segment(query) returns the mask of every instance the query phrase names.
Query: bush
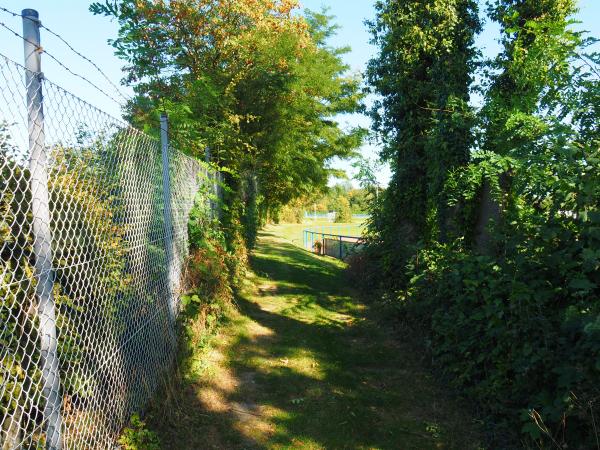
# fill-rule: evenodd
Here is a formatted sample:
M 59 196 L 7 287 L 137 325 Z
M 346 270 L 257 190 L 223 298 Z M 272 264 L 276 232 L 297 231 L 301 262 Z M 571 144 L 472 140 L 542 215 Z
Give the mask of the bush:
M 290 205 L 286 205 L 281 208 L 277 215 L 277 223 L 302 223 L 304 216 L 304 209 L 300 206 Z
M 496 202 L 502 205 L 502 217 L 490 232 L 490 254 L 479 254 L 459 236 L 446 244 L 434 244 L 417 252 L 407 269 L 408 287 L 399 294 L 401 311 L 429 335 L 428 342 L 436 364 L 456 386 L 484 407 L 491 421 L 501 425 L 504 434 L 516 429 L 541 448 L 550 441 L 569 448 L 580 449 L 593 448 L 598 437 L 594 417 L 600 397 L 600 250 L 600 150 L 589 148 L 550 158 L 504 161 L 511 178 L 510 188 L 504 189 L 496 182 Z M 462 200 L 477 198 L 472 192 L 478 188 L 472 176 L 491 162 L 484 158 L 464 170 L 455 186 Z
M 348 200 L 344 197 L 340 197 L 338 200 L 338 209 L 336 212 L 335 223 L 348 223 L 352 221 L 352 212 Z
M 182 296 L 182 310 L 180 318 L 179 357 L 179 368 L 184 378 L 193 380 L 202 375 L 194 369 L 194 355 L 200 348 L 204 347 L 215 334 L 232 306 L 233 298 L 231 262 L 232 256 L 226 251 L 220 242 L 207 240 L 202 247 L 192 250 L 186 269 L 186 285 L 188 290 L 187 294 Z
M 122 329 L 123 320 L 119 313 L 130 292 L 131 278 L 123 275 L 126 263 L 125 226 L 117 220 L 129 199 L 124 192 L 121 196 L 105 194 L 124 190 L 113 157 L 114 146 L 104 146 L 102 140 L 92 140 L 89 147 L 72 148 L 56 145 L 49 150 L 53 161 L 49 174 L 50 183 L 51 225 L 53 236 L 53 267 L 55 271 L 53 294 L 55 299 L 59 357 L 63 395 L 67 398 L 84 399 L 90 395 L 90 386 L 101 385 L 97 378 L 98 357 L 87 351 L 90 344 L 80 338 L 84 328 L 101 340 L 103 335 L 114 329 Z M 0 406 L 0 417 L 12 417 L 13 425 L 26 431 L 25 446 L 38 438 L 34 432 L 41 417 L 36 411 L 42 388 L 42 375 L 38 364 L 33 363 L 41 358 L 36 343 L 40 340 L 38 319 L 34 313 L 37 300 L 35 295 L 34 258 L 31 236 L 32 217 L 29 170 L 21 166 L 14 156 L 19 152 L 12 145 L 4 125 L 0 123 L 0 237 L 2 241 L 0 268 L 4 278 L 0 293 L 3 299 L 0 303 L 0 340 L 7 351 L 0 363 L 0 385 L 7 385 Z M 6 439 L 9 446 L 14 438 L 12 429 Z M 103 308 L 109 298 L 114 300 L 109 308 Z M 4 438 L 6 430 L 0 430 L 0 441 Z M 102 320 L 89 320 L 101 313 Z M 20 416 L 29 416 L 32 420 L 21 420 Z M 73 376 L 82 373 L 93 374 L 85 376 Z M 83 295 L 80 286 L 87 287 Z

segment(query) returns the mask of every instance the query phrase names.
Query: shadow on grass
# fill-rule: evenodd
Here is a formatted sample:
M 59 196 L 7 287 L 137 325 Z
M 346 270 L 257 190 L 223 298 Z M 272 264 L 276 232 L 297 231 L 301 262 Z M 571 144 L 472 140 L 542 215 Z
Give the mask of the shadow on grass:
M 447 401 L 405 345 L 394 340 L 388 331 L 369 319 L 367 309 L 355 300 L 344 276 L 342 262 L 316 257 L 280 239 L 272 233 L 263 233 L 251 261 L 256 276 L 253 289 L 245 289 L 236 297 L 241 314 L 225 330 L 227 336 L 218 346 L 217 369 L 197 383 L 184 386 L 184 394 L 179 396 L 178 415 L 170 424 L 157 424 L 165 448 L 211 448 L 234 449 L 258 448 L 397 449 L 477 448 L 476 437 L 465 415 Z

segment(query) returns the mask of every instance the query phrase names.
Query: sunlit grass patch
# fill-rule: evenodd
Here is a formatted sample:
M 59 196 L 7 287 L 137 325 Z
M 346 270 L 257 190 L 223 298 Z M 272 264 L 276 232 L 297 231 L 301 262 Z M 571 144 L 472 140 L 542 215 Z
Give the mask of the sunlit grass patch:
M 179 427 L 166 433 L 182 448 L 194 448 L 184 443 L 193 442 L 197 433 L 203 433 L 205 448 L 325 449 L 336 448 L 367 449 L 477 449 L 478 439 L 468 415 L 447 398 L 419 363 L 411 348 L 394 339 L 392 331 L 375 321 L 366 305 L 360 302 L 346 281 L 343 262 L 314 255 L 293 245 L 277 234 L 280 228 L 272 227 L 269 232 L 261 235 L 258 247 L 251 260 L 253 270 L 235 302 L 239 309 L 213 339 L 213 350 L 222 356 L 205 358 L 204 376 L 198 379 L 184 402 L 185 416 L 195 426 Z

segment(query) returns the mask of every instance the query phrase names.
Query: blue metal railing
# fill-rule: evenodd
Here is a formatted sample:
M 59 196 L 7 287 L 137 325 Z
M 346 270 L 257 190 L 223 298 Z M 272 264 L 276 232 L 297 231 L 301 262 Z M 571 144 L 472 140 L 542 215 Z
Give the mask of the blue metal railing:
M 356 251 L 363 245 L 362 234 L 362 228 L 358 226 L 348 225 L 333 225 L 329 226 L 312 227 L 303 231 L 303 245 L 305 249 L 316 253 L 335 257 L 341 260 L 343 260 L 350 254 Z

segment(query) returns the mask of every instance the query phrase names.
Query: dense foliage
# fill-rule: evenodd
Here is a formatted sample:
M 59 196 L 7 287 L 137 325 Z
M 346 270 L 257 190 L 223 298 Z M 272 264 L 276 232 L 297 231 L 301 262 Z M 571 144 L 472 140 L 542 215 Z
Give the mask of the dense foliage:
M 378 17 L 370 26 L 381 53 L 370 62 L 369 82 L 383 98 L 373 111 L 374 124 L 386 147 L 380 156 L 391 163 L 393 180 L 381 201 L 374 203 L 366 267 L 374 267 L 366 282 L 385 288 L 398 311 L 424 332 L 435 363 L 454 385 L 479 403 L 494 426 L 496 446 L 533 445 L 537 447 L 595 448 L 598 437 L 597 425 L 600 370 L 600 252 L 600 187 L 599 118 L 600 80 L 598 55 L 585 53 L 592 40 L 572 30 L 571 18 L 576 9 L 575 0 L 496 0 L 488 2 L 488 16 L 500 26 L 503 51 L 480 72 L 484 107 L 475 112 L 466 105 L 476 66 L 473 36 L 479 30 L 474 3 L 460 0 L 442 2 L 389 0 L 377 2 Z
M 137 95 L 129 108 L 132 119 L 143 126 L 156 129 L 157 111 L 164 110 L 169 113 L 173 138 L 178 147 L 204 159 L 206 147 L 210 149 L 211 161 L 226 172 L 225 181 L 229 194 L 225 196 L 226 210 L 222 221 L 231 234 L 243 224 L 247 243 L 252 246 L 257 224 L 283 205 L 326 185 L 331 172 L 327 164 L 332 158 L 349 156 L 361 143 L 365 131 L 359 128 L 342 130 L 333 118 L 336 114 L 356 112 L 360 105 L 359 78 L 349 75 L 341 57 L 348 49 L 329 48 L 327 40 L 335 30 L 326 14 L 306 12 L 304 16 L 297 14 L 298 4 L 293 0 L 240 0 L 224 2 L 213 0 L 173 1 L 135 0 L 109 0 L 92 4 L 91 11 L 118 19 L 120 27 L 119 37 L 112 42 L 118 54 L 127 62 L 127 82 L 133 86 Z
M 380 47 L 380 56 L 370 62 L 367 73 L 368 81 L 379 96 L 371 112 L 375 129 L 385 146 L 380 157 L 391 165 L 392 177 L 387 194 L 381 201 L 383 214 L 374 214 L 374 222 L 381 245 L 378 251 L 382 262 L 383 276 L 400 273 L 413 245 L 424 236 L 437 237 L 445 233 L 445 204 L 441 193 L 448 171 L 468 161 L 469 149 L 473 142 L 471 128 L 473 124 L 471 109 L 468 104 L 470 83 L 475 62 L 474 35 L 480 28 L 475 2 L 468 0 L 455 0 L 442 2 L 430 1 L 380 1 L 376 3 L 377 20 L 370 24 L 374 43 Z

